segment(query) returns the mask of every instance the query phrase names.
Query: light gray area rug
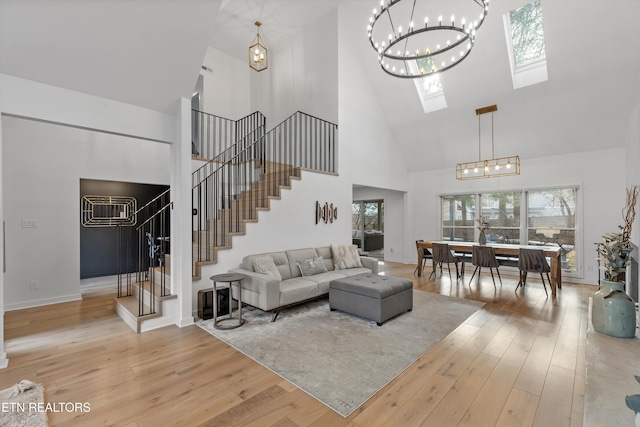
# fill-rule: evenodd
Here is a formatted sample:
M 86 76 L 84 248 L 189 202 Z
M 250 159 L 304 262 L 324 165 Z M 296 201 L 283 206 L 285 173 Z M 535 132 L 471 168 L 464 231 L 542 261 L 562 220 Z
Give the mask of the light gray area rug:
M 44 388 L 41 384 L 37 384 L 27 380 L 22 380 L 21 382 L 7 389 L 0 391 L 0 426 L 23 427 L 44 427 L 48 426 L 46 412 L 43 407 L 44 401 Z
M 424 353 L 450 333 L 481 307 L 483 303 L 414 290 L 414 307 L 412 311 L 400 315 L 379 326 L 374 322 L 338 311 L 329 311 L 328 299 L 319 300 L 282 311 L 275 322 L 271 322 L 271 315 L 260 310 L 250 307 L 243 309 L 244 326 L 230 330 L 214 330 L 212 320 L 200 320 L 197 324 L 210 333 L 300 388 L 344 417 L 349 415 L 420 357 Z

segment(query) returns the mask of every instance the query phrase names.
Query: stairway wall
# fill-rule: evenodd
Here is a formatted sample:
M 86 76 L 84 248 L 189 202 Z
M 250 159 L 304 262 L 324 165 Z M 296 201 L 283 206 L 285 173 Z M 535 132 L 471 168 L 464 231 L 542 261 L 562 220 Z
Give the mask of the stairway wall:
M 202 270 L 202 279 L 193 283 L 193 309 L 197 309 L 197 293 L 199 289 L 212 288 L 211 275 L 227 272 L 230 268 L 237 268 L 244 256 L 252 254 L 299 248 L 325 246 L 332 244 L 351 244 L 351 187 L 345 184 L 340 176 L 302 171 L 302 180 L 292 180 L 292 189 L 282 189 L 280 200 L 271 200 L 271 210 L 259 212 L 259 223 L 247 223 L 246 234 L 242 236 L 233 236 L 233 249 L 218 251 L 218 264 L 204 266 Z M 338 208 L 338 219 L 331 223 L 316 223 L 315 214 L 316 201 L 332 203 Z

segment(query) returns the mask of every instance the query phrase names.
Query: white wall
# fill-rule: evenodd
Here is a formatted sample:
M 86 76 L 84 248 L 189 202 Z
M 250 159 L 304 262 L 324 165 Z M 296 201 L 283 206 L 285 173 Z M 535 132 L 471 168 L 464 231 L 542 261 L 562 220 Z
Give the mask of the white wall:
M 625 198 L 625 167 L 614 167 L 620 164 L 625 155 L 626 149 L 612 149 L 561 156 L 532 159 L 522 159 L 521 175 L 516 176 L 468 181 L 459 181 L 455 179 L 455 168 L 412 174 L 408 208 L 409 232 L 410 237 L 405 242 L 405 252 L 412 255 L 406 260 L 415 264 L 415 251 L 414 240 L 419 239 L 429 240 L 441 238 L 439 195 L 444 194 L 452 194 L 470 192 L 502 191 L 579 185 L 578 201 L 580 233 L 578 237 L 582 240 L 582 251 L 577 261 L 583 273 L 583 277 L 571 278 L 570 280 L 592 284 L 597 283 L 597 267 L 594 243 L 601 241 L 603 233 L 615 231 L 622 221 L 621 212 Z
M 348 180 L 355 184 L 404 191 L 408 189 L 409 177 L 406 165 L 398 153 L 395 138 L 391 132 L 386 118 L 375 95 L 375 88 L 367 78 L 363 68 L 364 64 L 358 60 L 361 54 L 355 51 L 351 42 L 339 43 L 339 90 L 338 97 L 339 103 L 340 173 L 346 175 Z M 353 23 L 348 17 L 352 15 L 353 4 L 340 5 L 339 24 L 339 40 L 350 39 L 353 31 Z
M 288 45 L 277 50 L 269 49 L 269 68 L 261 72 L 250 71 L 251 97 L 252 111 L 260 110 L 267 118 L 267 128 L 270 129 L 297 111 L 303 112 L 334 123 L 338 120 L 338 56 L 337 9 L 319 18 L 310 25 Z
M 634 185 L 640 185 L 640 98 L 636 104 L 631 118 L 627 140 L 626 167 L 627 174 L 626 177 L 626 186 L 630 187 Z M 640 245 L 640 217 L 635 218 L 631 235 L 631 239 L 636 245 Z M 640 212 L 640 206 L 636 206 L 636 210 Z
M 203 89 L 201 110 L 207 113 L 227 118 L 233 120 L 237 120 L 253 112 L 250 105 L 250 84 L 249 75 L 251 71 L 246 61 L 241 61 L 215 49 L 208 47 L 203 65 L 213 70 L 211 71 L 203 70 L 199 73 L 203 76 Z
M 169 185 L 169 145 L 41 122 L 2 116 L 2 147 L 3 213 L 6 224 L 6 250 L 7 270 L 4 276 L 4 303 L 7 310 L 71 300 L 80 298 L 79 288 L 80 280 L 80 197 L 79 182 L 81 178 Z M 21 228 L 22 219 L 37 219 L 38 228 Z M 30 281 L 38 280 L 38 289 L 30 290 Z

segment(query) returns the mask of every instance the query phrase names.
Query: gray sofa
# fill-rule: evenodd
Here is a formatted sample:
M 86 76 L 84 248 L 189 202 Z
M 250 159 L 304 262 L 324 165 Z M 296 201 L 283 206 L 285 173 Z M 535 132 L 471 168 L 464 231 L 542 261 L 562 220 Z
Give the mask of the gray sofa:
M 242 302 L 265 311 L 273 311 L 275 319 L 279 310 L 284 307 L 317 298 L 329 293 L 329 285 L 332 280 L 364 273 L 378 274 L 378 259 L 360 256 L 361 267 L 342 269 L 335 269 L 331 247 L 313 248 L 299 249 L 245 256 L 240 267 L 230 271 L 243 274 L 248 277 L 242 281 Z M 322 257 L 327 271 L 309 276 L 302 276 L 298 263 L 300 261 L 318 257 Z M 268 274 L 256 272 L 254 266 L 254 258 L 271 256 L 280 275 L 281 279 Z

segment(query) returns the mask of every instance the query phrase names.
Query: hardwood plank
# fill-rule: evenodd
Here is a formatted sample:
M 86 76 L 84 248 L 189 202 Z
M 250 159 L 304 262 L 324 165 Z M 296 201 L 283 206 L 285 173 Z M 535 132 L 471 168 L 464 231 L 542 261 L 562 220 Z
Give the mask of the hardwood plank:
M 550 365 L 549 370 L 540 399 L 533 426 L 568 425 L 570 424 L 575 375 L 573 371 Z
M 539 396 L 516 388 L 513 388 L 495 425 L 497 427 L 509 427 L 532 426 L 539 400 Z
M 514 345 L 509 347 L 502 357 L 467 411 L 458 426 L 467 426 L 492 425 L 497 421 L 513 387 L 514 383 L 527 356 L 527 352 L 517 345 Z
M 84 300 L 5 313 L 5 345 L 10 365 L 0 373 L 0 388 L 7 388 L 25 378 L 44 384 L 46 402 L 90 402 L 90 413 L 49 413 L 50 426 L 111 425 L 141 427 L 160 425 L 246 425 L 366 427 L 381 425 L 471 425 L 526 426 L 538 425 L 581 426 L 584 403 L 585 360 L 588 299 L 596 288 L 564 282 L 556 300 L 546 296 L 540 283 L 532 279 L 525 289 L 514 292 L 518 278 L 504 273 L 502 285 L 494 289 L 490 277 L 468 286 L 469 275 L 462 281 L 450 281 L 448 275 L 432 279 L 413 275 L 415 265 L 386 262 L 379 267 L 384 274 L 412 279 L 415 289 L 484 302 L 484 306 L 464 324 L 435 346 L 346 419 L 296 387 L 196 326 L 182 328 L 168 327 L 137 335 L 114 313 L 115 286 L 82 287 Z
M 500 359 L 494 357 L 481 352 L 469 367 L 460 377 L 434 409 L 421 424 L 425 426 L 434 426 L 455 425 L 460 421 Z

